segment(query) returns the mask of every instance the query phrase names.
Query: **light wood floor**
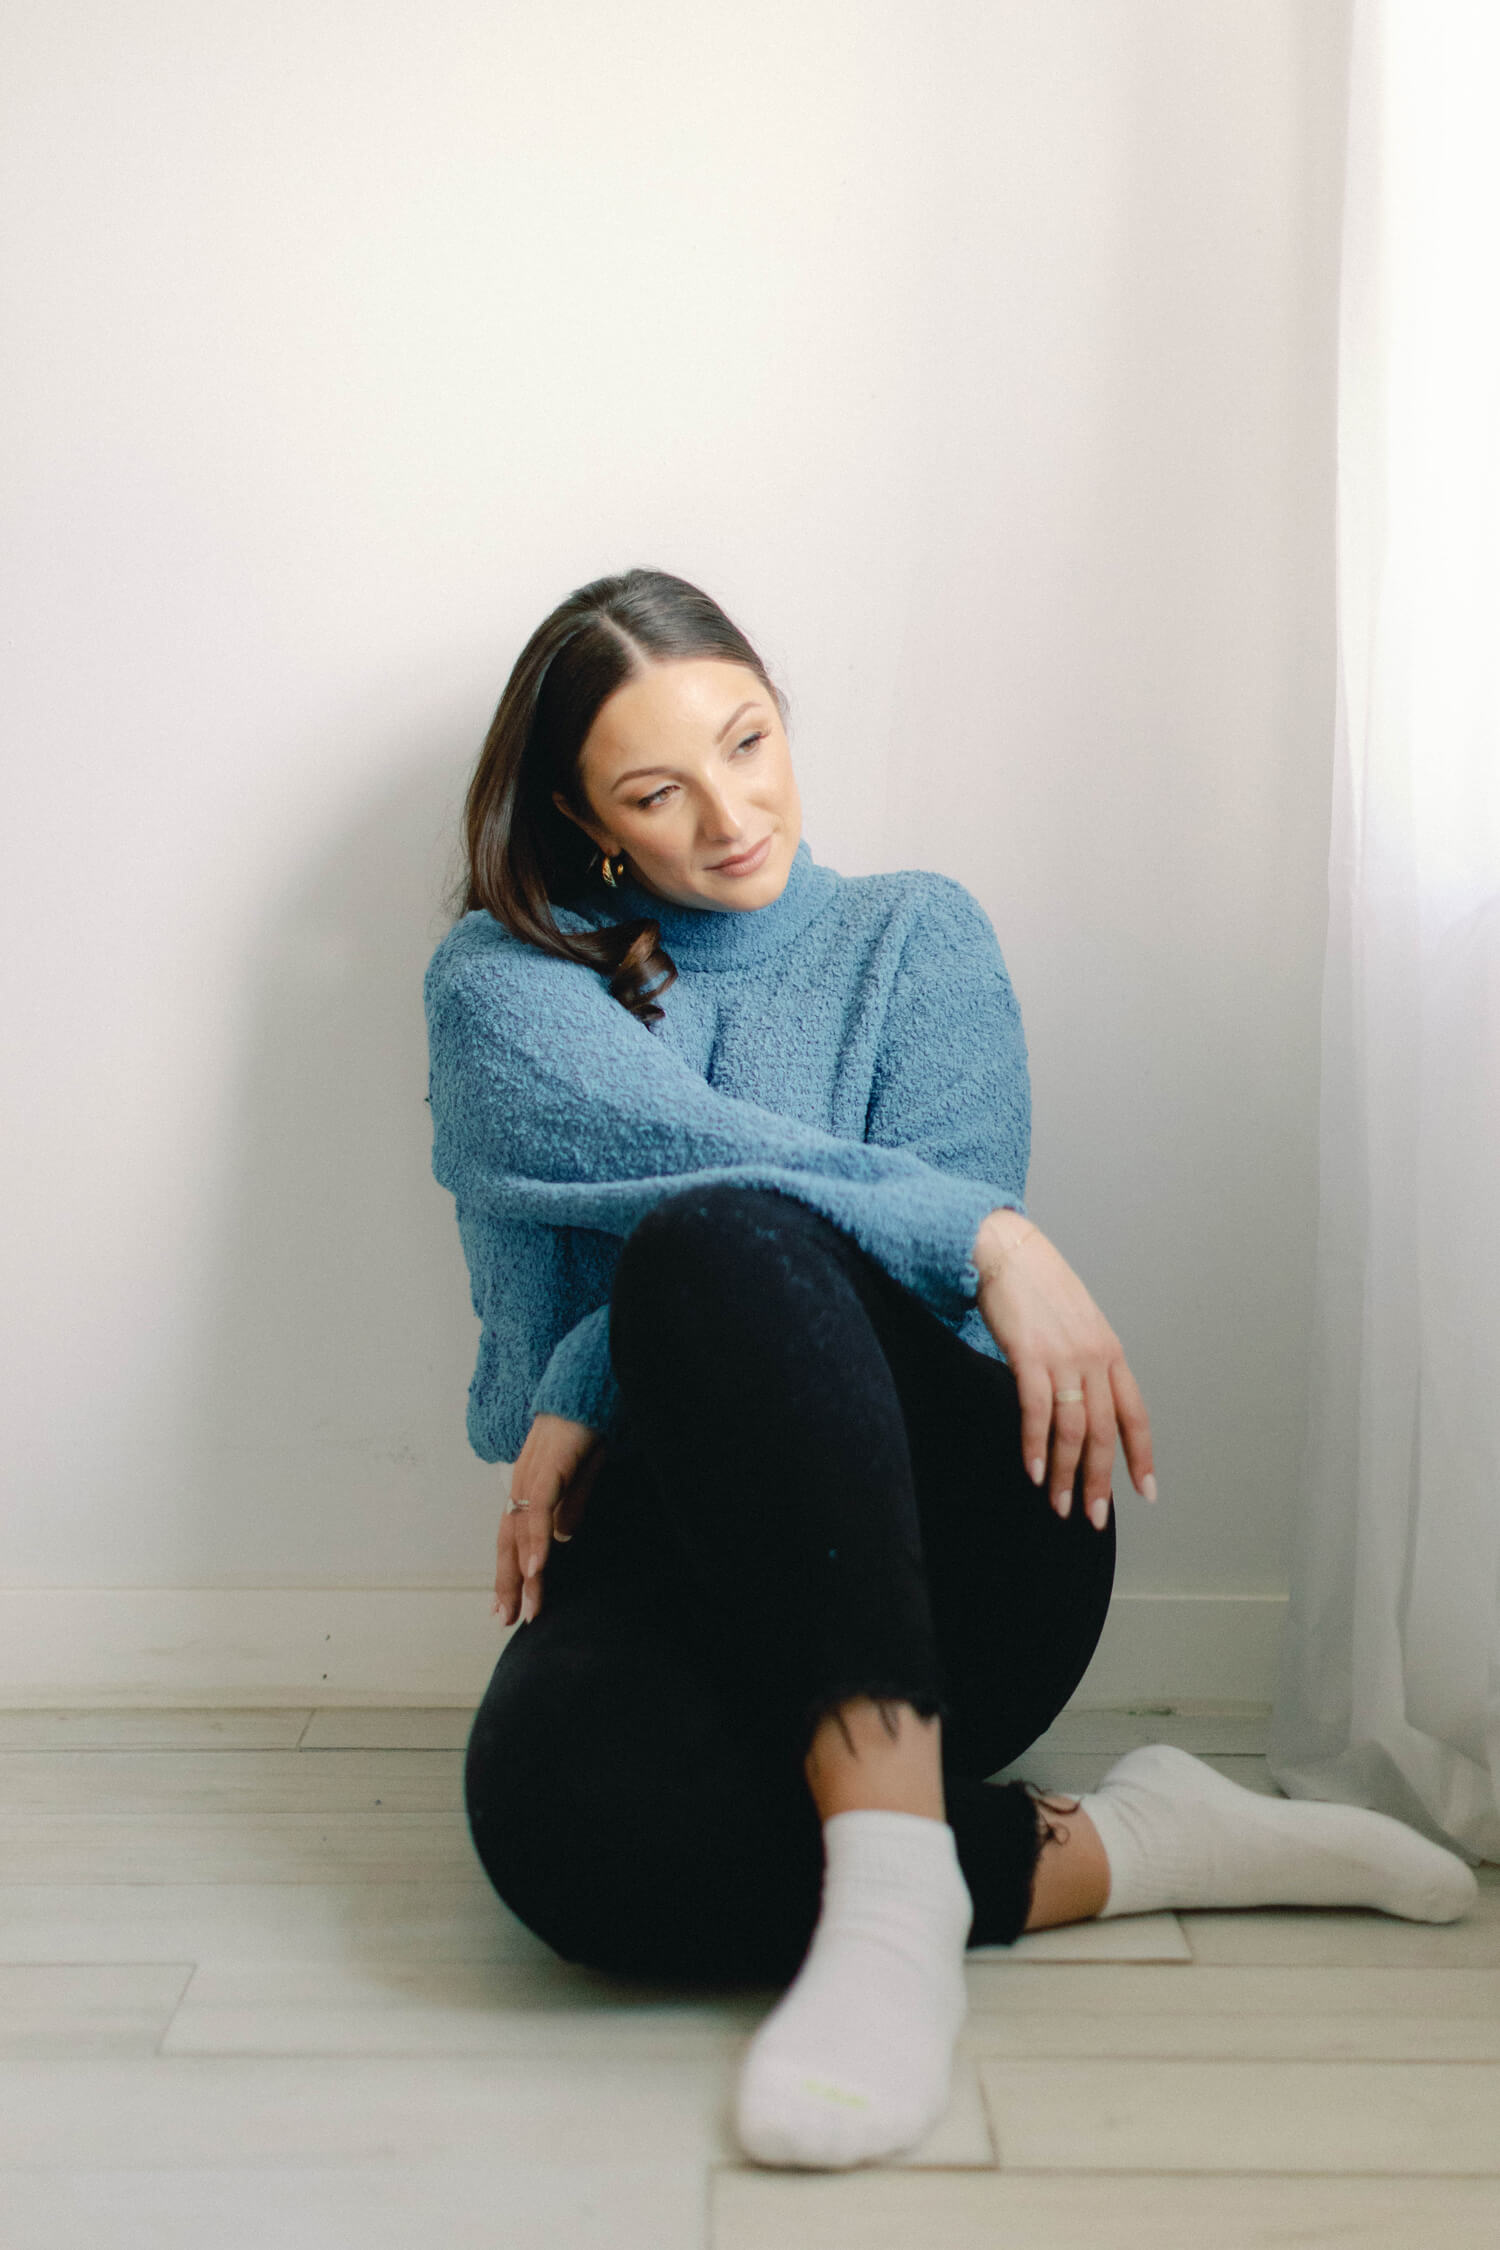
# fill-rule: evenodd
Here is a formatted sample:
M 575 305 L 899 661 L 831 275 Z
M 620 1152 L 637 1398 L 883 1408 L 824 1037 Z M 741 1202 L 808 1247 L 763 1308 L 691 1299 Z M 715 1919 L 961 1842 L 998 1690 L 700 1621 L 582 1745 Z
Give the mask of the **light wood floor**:
M 1496 2250 L 1500 2243 L 1500 1867 L 1485 1868 L 1477 1913 L 1436 1929 L 1368 1913 L 1272 1911 L 1127 1918 L 1043 1933 L 970 1962 L 971 2003 L 948 2115 L 907 2162 L 840 2176 L 763 2171 L 738 2157 L 728 2109 L 739 2055 L 774 1992 L 713 1998 L 613 1981 L 562 1965 L 499 1905 L 471 1856 L 460 1801 L 464 1711 L 0 1712 L 0 2246 L 21 2250 L 771 2250 L 1226 2250 L 1331 2244 L 1376 2250 Z M 1013 1771 L 1047 1784 L 1086 1789 L 1134 1742 L 1172 1739 L 1252 1787 L 1266 1789 L 1263 1713 L 1069 1713 Z

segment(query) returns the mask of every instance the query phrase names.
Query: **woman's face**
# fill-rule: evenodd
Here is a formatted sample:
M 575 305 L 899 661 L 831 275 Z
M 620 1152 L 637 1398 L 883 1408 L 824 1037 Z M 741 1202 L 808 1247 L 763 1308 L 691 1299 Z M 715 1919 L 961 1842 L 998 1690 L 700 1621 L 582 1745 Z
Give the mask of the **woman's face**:
M 624 683 L 601 707 L 582 749 L 579 772 L 593 818 L 578 823 L 611 858 L 624 853 L 629 871 L 647 890 L 672 903 L 713 908 L 751 908 L 771 903 L 783 890 L 801 835 L 801 808 L 785 732 L 775 702 L 751 669 L 729 661 L 707 658 L 650 664 Z M 761 848 L 754 865 L 740 872 L 721 864 Z M 578 819 L 559 794 L 553 795 L 558 809 Z

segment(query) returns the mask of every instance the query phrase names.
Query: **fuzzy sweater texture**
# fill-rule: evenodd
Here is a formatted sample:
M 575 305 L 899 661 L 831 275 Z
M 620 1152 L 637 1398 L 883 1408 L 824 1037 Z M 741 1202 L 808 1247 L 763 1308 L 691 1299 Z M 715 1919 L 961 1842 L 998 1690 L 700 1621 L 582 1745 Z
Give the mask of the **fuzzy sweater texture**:
M 985 1214 L 1004 1205 L 1023 1212 L 1030 1148 L 1030 1078 L 1021 1017 L 995 932 L 983 908 L 955 878 L 921 870 L 847 877 L 816 861 L 802 838 L 781 895 L 758 909 L 691 907 L 661 901 L 632 881 L 552 909 L 561 929 L 575 931 L 651 915 L 680 974 L 657 998 L 665 1016 L 649 1027 L 614 1000 L 602 973 L 542 953 L 481 909 L 464 914 L 437 947 L 425 975 L 435 1178 L 453 1194 L 481 1335 L 466 1417 L 470 1445 L 485 1462 L 515 1461 L 537 1412 L 561 1415 L 608 1434 L 621 1409 L 608 1344 L 609 1290 L 624 1237 L 664 1197 L 723 1179 L 780 1190 L 827 1215 L 973 1347 L 1003 1359 L 979 1313 L 972 1247 Z

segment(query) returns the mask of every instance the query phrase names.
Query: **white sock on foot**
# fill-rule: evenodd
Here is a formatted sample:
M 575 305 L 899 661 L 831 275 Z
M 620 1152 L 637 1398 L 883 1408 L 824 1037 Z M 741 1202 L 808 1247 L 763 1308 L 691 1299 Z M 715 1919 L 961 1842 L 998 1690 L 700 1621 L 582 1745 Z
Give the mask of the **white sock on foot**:
M 1449 1922 L 1465 1914 L 1479 1893 L 1475 1876 L 1462 1860 L 1392 1817 L 1359 1806 L 1266 1797 L 1244 1788 L 1175 1745 L 1155 1744 L 1129 1752 L 1112 1766 L 1098 1790 L 1079 1799 L 1100 1834 L 1109 1863 L 1111 1888 L 1103 1916 L 1182 1908 L 1241 1908 L 1266 1905 L 1359 1906 L 1427 1922 Z
M 823 1824 L 825 1867 L 820 1918 L 800 1971 L 751 2041 L 740 2077 L 737 2110 L 738 2135 L 748 2154 L 766 2164 L 841 2168 L 886 2156 L 918 2143 L 936 2122 L 947 2101 L 953 2048 L 966 2011 L 963 1953 L 972 1921 L 972 1901 L 958 1863 L 952 1828 L 944 1821 L 906 1813 L 859 1809 L 834 1815 Z

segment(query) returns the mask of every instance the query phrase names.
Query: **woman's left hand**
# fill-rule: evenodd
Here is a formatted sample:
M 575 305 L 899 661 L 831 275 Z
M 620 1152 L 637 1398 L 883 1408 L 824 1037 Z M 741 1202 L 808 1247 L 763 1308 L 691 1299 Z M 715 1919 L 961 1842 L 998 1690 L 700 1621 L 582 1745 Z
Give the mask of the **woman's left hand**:
M 1052 1505 L 1059 1517 L 1069 1515 L 1081 1461 L 1083 1502 L 1089 1521 L 1101 1531 L 1109 1519 L 1111 1474 L 1117 1441 L 1122 1442 L 1133 1481 L 1149 1502 L 1156 1499 L 1151 1428 L 1144 1401 L 1118 1338 L 1077 1274 L 1039 1229 L 1008 1211 L 997 1210 L 983 1223 L 975 1248 L 981 1314 L 1012 1369 L 1020 1402 L 1023 1461 L 1035 1484 L 1045 1483 L 1050 1440 Z
M 540 1608 L 541 1576 L 554 1539 L 571 1539 L 603 1462 L 605 1448 L 599 1432 L 559 1415 L 537 1413 L 511 1473 L 511 1503 L 503 1514 L 498 1535 L 494 1609 L 508 1626 L 518 1617 L 528 1622 Z

